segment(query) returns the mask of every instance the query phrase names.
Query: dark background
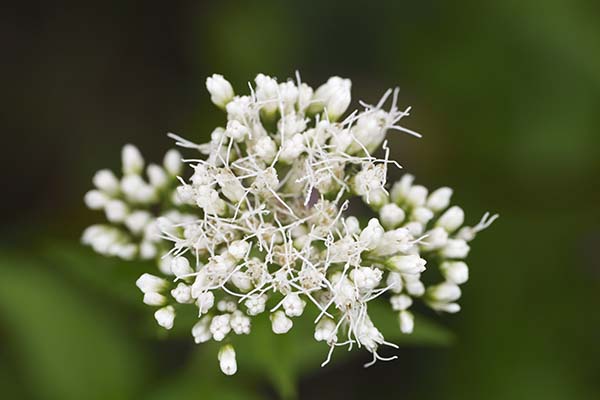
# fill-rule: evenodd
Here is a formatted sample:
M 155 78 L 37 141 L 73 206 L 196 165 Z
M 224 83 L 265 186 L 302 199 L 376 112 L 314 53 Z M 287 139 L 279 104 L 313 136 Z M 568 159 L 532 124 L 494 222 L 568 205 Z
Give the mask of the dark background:
M 100 258 L 77 244 L 82 230 L 102 217 L 85 209 L 82 199 L 94 172 L 102 167 L 118 168 L 120 146 L 129 142 L 138 144 L 147 159 L 157 160 L 172 143 L 165 134 L 172 131 L 199 142 L 223 119 L 209 101 L 203 80 L 213 72 L 223 73 L 241 93 L 259 71 L 283 78 L 300 71 L 303 79 L 316 87 L 332 74 L 353 79 L 353 97 L 375 102 L 387 87 L 401 86 L 400 104 L 414 106 L 405 126 L 425 134 L 420 140 L 392 132 L 392 156 L 427 186 L 449 185 L 455 189 L 455 200 L 467 210 L 467 221 L 474 224 L 485 210 L 501 213 L 501 219 L 475 241 L 469 260 L 471 279 L 464 289 L 462 313 L 438 318 L 456 337 L 450 346 L 402 346 L 398 361 L 363 370 L 360 365 L 369 357 L 361 352 L 334 365 L 300 375 L 300 398 L 513 399 L 600 399 L 600 265 L 597 252 L 600 245 L 600 3 L 591 0 L 430 2 L 274 1 L 263 2 L 156 2 L 152 1 L 52 2 L 3 7 L 0 40 L 2 44 L 2 173 L 0 247 L 0 392 L 3 398 L 67 399 L 94 398 L 275 398 L 275 391 L 266 379 L 239 376 L 225 380 L 217 371 L 213 353 L 206 362 L 189 337 L 169 338 L 154 327 L 150 310 L 142 306 L 133 282 L 143 267 Z

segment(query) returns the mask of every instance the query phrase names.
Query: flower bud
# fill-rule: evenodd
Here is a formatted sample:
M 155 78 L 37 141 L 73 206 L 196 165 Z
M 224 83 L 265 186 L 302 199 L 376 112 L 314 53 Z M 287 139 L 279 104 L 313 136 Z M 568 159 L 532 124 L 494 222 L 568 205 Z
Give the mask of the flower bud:
M 350 272 L 350 277 L 360 291 L 366 292 L 375 289 L 379 284 L 382 278 L 382 271 L 379 269 L 367 267 L 357 267 Z
M 437 220 L 436 225 L 442 227 L 450 233 L 454 232 L 457 229 L 463 224 L 464 220 L 464 212 L 459 206 L 454 206 L 449 208 L 445 213 L 441 215 L 439 219 Z
M 170 149 L 165 155 L 163 161 L 163 165 L 165 169 L 170 175 L 175 176 L 180 175 L 182 168 L 182 157 L 178 150 Z
M 249 129 L 243 124 L 236 120 L 230 120 L 227 125 L 225 133 L 230 137 L 237 142 L 241 142 L 247 137 L 249 133 Z
M 177 256 L 172 259 L 171 264 L 171 270 L 174 275 L 179 278 L 188 276 L 194 272 L 190 265 L 189 260 L 185 257 L 181 256 Z
M 276 112 L 279 106 L 279 87 L 277 81 L 272 77 L 262 74 L 258 74 L 255 79 L 256 88 L 255 92 L 257 99 L 261 104 L 261 110 L 270 115 Z
M 470 249 L 469 245 L 462 239 L 448 239 L 447 244 L 441 250 L 440 254 L 444 257 L 448 258 L 461 259 L 465 258 L 468 254 Z
M 226 375 L 233 375 L 237 372 L 236 354 L 234 349 L 232 345 L 229 344 L 224 346 L 219 350 L 218 357 L 219 362 L 222 372 Z
M 155 245 L 149 241 L 145 240 L 140 244 L 140 257 L 145 260 L 148 260 L 154 258 L 157 254 L 157 250 Z
M 376 247 L 378 243 L 381 239 L 383 237 L 384 231 L 379 222 L 377 218 L 372 218 L 369 222 L 367 226 L 360 234 L 359 240 L 363 244 L 365 248 L 370 249 Z
M 390 291 L 394 293 L 401 293 L 403 286 L 402 278 L 400 273 L 396 272 L 389 272 L 386 280 L 386 284 L 389 288 L 390 286 Z
M 230 280 L 232 284 L 236 286 L 239 290 L 243 292 L 249 292 L 252 288 L 252 281 L 250 277 L 246 272 L 240 271 L 235 271 L 231 276 Z
M 346 232 L 349 236 L 350 235 L 356 234 L 360 232 L 360 226 L 359 222 L 357 218 L 353 216 L 348 216 L 350 217 L 345 218 L 344 224 L 345 224 Z
M 463 284 L 468 281 L 469 273 L 468 267 L 465 263 L 461 261 L 456 261 L 452 262 L 446 261 L 448 262 L 443 262 L 440 266 L 440 270 L 446 279 L 458 285 Z
M 162 167 L 155 164 L 149 164 L 146 170 L 147 175 L 150 183 L 153 187 L 159 189 L 163 188 L 167 185 L 168 181 L 167 175 Z
M 401 179 L 393 184 L 390 193 L 390 197 L 392 201 L 397 204 L 402 203 L 405 199 L 411 187 L 414 180 L 414 176 L 410 174 L 404 174 Z
M 404 219 L 405 215 L 404 210 L 394 203 L 390 203 L 385 205 L 380 209 L 379 213 L 381 224 L 387 229 L 393 229 L 400 225 Z
M 394 311 L 403 311 L 409 309 L 412 304 L 412 298 L 404 294 L 399 294 L 401 295 L 396 295 L 391 297 L 390 299 L 390 303 Z
M 144 231 L 145 227 L 151 221 L 153 217 L 149 212 L 145 211 L 138 210 L 133 212 L 126 217 L 124 222 L 126 227 L 133 233 L 138 234 Z
M 250 318 L 243 314 L 241 311 L 237 310 L 237 311 L 233 312 L 230 321 L 230 325 L 232 329 L 237 335 L 246 334 L 250 334 Z
M 423 246 L 428 249 L 437 249 L 445 246 L 448 240 L 448 234 L 446 230 L 440 227 L 438 227 L 429 231 L 425 240 L 425 243 L 423 243 Z
M 144 165 L 144 160 L 140 152 L 137 147 L 131 144 L 126 144 L 122 150 L 122 162 L 123 174 L 139 174 L 142 172 Z
M 293 324 L 292 320 L 288 318 L 283 311 L 277 311 L 269 315 L 272 323 L 272 329 L 275 334 L 284 334 L 288 332 L 292 328 Z
M 257 141 L 253 147 L 254 152 L 257 157 L 268 163 L 272 161 L 275 156 L 277 152 L 277 147 L 275 142 L 268 136 L 264 136 L 257 140 Z
M 315 327 L 314 337 L 316 341 L 334 342 L 333 343 L 337 342 L 336 327 L 336 323 L 331 319 L 327 317 L 322 317 Z
M 212 333 L 214 341 L 222 341 L 225 337 L 231 330 L 230 323 L 230 314 L 221 314 L 223 315 L 218 315 L 213 318 L 210 325 L 210 332 Z
M 155 312 L 154 316 L 159 325 L 166 329 L 170 330 L 173 327 L 175 315 L 175 310 L 173 306 L 167 306 L 162 308 L 161 308 Z
M 212 337 L 209 327 L 210 327 L 211 317 L 209 316 L 205 316 L 199 320 L 192 328 L 191 332 L 193 337 L 196 344 L 203 343 L 209 341 Z
M 206 79 L 206 87 L 209 92 L 211 96 L 211 101 L 220 108 L 224 109 L 229 102 L 233 99 L 234 95 L 233 89 L 231 85 L 222 75 L 218 74 L 214 74 Z
M 419 207 L 424 205 L 426 201 L 428 190 L 424 186 L 418 185 L 413 185 L 407 192 L 405 200 L 410 206 L 415 207 Z
M 84 201 L 87 207 L 94 210 L 102 209 L 106 205 L 109 200 L 109 198 L 106 194 L 101 191 L 97 190 L 91 190 L 86 193 L 84 197 Z
M 428 208 L 435 212 L 439 212 L 446 208 L 450 204 L 450 200 L 453 192 L 451 188 L 447 187 L 441 187 L 436 190 L 430 194 L 427 200 L 426 205 Z
M 112 171 L 107 169 L 103 169 L 96 172 L 93 178 L 93 182 L 96 187 L 103 192 L 110 195 L 114 195 L 118 193 L 120 188 L 119 182 L 117 178 Z
M 250 242 L 243 240 L 236 240 L 230 244 L 228 250 L 229 254 L 239 261 L 245 257 L 250 249 Z
M 177 287 L 171 290 L 171 295 L 178 303 L 183 304 L 189 304 L 193 302 L 191 295 L 191 287 L 183 283 L 179 283 Z
M 401 332 L 405 334 L 409 334 L 413 332 L 414 328 L 414 317 L 412 313 L 408 311 L 401 311 L 399 314 L 399 318 L 400 328 Z
M 264 312 L 267 299 L 267 295 L 255 295 L 249 297 L 245 302 L 246 308 L 247 306 L 247 311 L 248 315 L 254 316 Z
M 313 96 L 313 89 L 303 82 L 298 89 L 298 98 L 297 103 L 298 107 L 298 111 L 304 112 L 308 106 L 309 106 Z
M 162 306 L 167 304 L 167 298 L 161 294 L 154 292 L 149 292 L 144 294 L 143 301 L 146 304 L 152 306 Z
M 167 280 L 158 277 L 147 273 L 142 274 L 136 282 L 136 286 L 144 293 L 156 292 L 159 293 L 166 289 L 169 284 Z
M 422 272 L 425 270 L 426 260 L 421 258 L 417 255 L 399 255 L 390 258 L 386 261 L 385 265 L 394 271 L 406 274 L 417 274 Z
M 429 287 L 427 290 L 427 297 L 432 300 L 436 302 L 448 303 L 453 302 L 459 299 L 461 295 L 461 291 L 459 287 L 455 284 L 450 282 L 443 282 L 443 283 Z
M 420 206 L 413 209 L 411 215 L 411 219 L 420 223 L 424 225 L 426 225 L 434 216 L 434 212 L 429 209 L 425 207 Z
M 306 304 L 306 302 L 300 298 L 297 294 L 291 293 L 286 295 L 283 301 L 282 305 L 284 309 L 286 315 L 290 317 L 296 317 L 302 315 Z
M 214 305 L 214 294 L 210 291 L 197 294 L 196 299 L 196 304 L 198 307 L 200 314 L 204 314 L 208 312 Z M 192 296 L 194 296 L 193 287 L 192 288 Z
M 327 82 L 319 87 L 314 94 L 313 99 L 313 103 L 309 108 L 309 112 L 313 113 L 317 113 L 321 111 L 325 108 L 327 112 L 328 116 L 331 121 L 335 121 L 345 112 L 349 105 L 351 100 L 351 81 L 347 79 L 343 79 L 339 77 L 335 76 L 330 78 Z

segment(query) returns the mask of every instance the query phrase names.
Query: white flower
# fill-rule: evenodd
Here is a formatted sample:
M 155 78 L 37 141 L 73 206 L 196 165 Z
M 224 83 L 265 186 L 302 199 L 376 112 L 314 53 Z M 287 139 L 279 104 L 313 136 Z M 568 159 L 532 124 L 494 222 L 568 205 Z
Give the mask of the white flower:
M 450 282 L 444 282 L 434 286 L 429 287 L 427 290 L 427 296 L 433 300 L 437 302 L 441 302 L 448 303 L 455 301 L 459 299 L 461 295 L 461 291 L 459 287 L 455 284 Z
M 402 291 L 403 287 L 402 277 L 400 273 L 396 272 L 389 272 L 386 280 L 386 284 L 390 289 L 393 293 L 399 293 Z
M 211 316 L 204 316 L 193 326 L 191 331 L 194 338 L 195 343 L 200 344 L 198 343 L 203 343 L 209 341 L 212 337 L 210 330 Z
M 248 314 L 254 316 L 264 312 L 266 303 L 267 297 L 266 295 L 255 295 L 250 297 L 244 302 L 248 310 Z
M 333 343 L 337 342 L 336 330 L 336 326 L 335 322 L 331 319 L 324 316 L 317 324 L 315 328 L 314 336 L 315 340 L 320 341 L 333 342 Z
M 420 206 L 413 209 L 411 215 L 411 219 L 425 225 L 434 217 L 434 212 L 429 209 L 425 207 Z
M 448 239 L 446 246 L 442 249 L 440 254 L 447 258 L 460 259 L 464 258 L 469 254 L 470 248 L 468 244 L 464 240 L 460 239 Z
M 350 92 L 351 88 L 351 84 L 350 80 L 337 77 L 331 77 L 328 81 L 317 89 L 313 97 L 314 104 L 308 109 L 314 112 L 318 112 L 324 108 L 327 110 L 328 117 L 332 121 L 336 121 L 345 112 L 349 105 L 351 100 L 351 96 Z
M 234 375 L 237 371 L 236 355 L 233 346 L 228 344 L 224 346 L 219 350 L 218 357 L 219 362 L 221 370 L 225 375 Z
M 279 82 L 274 77 L 258 74 L 247 95 L 236 95 L 228 80 L 216 73 L 205 81 L 213 103 L 226 112 L 224 126 L 213 129 L 208 143 L 196 143 L 169 133 L 179 147 L 190 151 L 190 156 L 169 149 L 160 163 L 147 165 L 136 146 L 126 144 L 122 151 L 122 177 L 103 168 L 93 177 L 94 188 L 83 197 L 87 206 L 104 213 L 108 223 L 91 225 L 82 235 L 82 242 L 102 254 L 129 260 L 153 260 L 158 268 L 155 273 L 142 275 L 136 282 L 146 304 L 159 308 L 154 315 L 159 325 L 171 330 L 176 308 L 192 308 L 199 318 L 191 329 L 195 342 L 224 341 L 229 333 L 250 334 L 252 319 L 271 305 L 270 324 L 275 334 L 285 334 L 293 327 L 292 317 L 315 318 L 303 312 L 309 302 L 317 308 L 314 337 L 330 348 L 325 365 L 336 348 L 342 346 L 367 348 L 375 360 L 388 360 L 377 353 L 380 346 L 391 345 L 371 319 L 371 301 L 381 302 L 389 296 L 389 312 L 398 315 L 400 332 L 412 333 L 416 319 L 409 310 L 416 298 L 435 311 L 458 312 L 459 285 L 468 280 L 468 267 L 460 260 L 468 256 L 470 242 L 498 217 L 486 213 L 475 226 L 463 226 L 464 212 L 458 207 L 448 208 L 453 191 L 445 186 L 432 192 L 414 182 L 414 176 L 405 173 L 393 186 L 387 180 L 388 170 L 400 167 L 391 157 L 387 134 L 393 130 L 421 136 L 400 125 L 400 120 L 409 115 L 410 108 L 398 108 L 398 89 L 387 91 L 375 105 L 358 102 L 362 107 L 342 119 L 351 101 L 351 81 L 334 76 L 315 91 L 297 77 Z M 234 348 L 223 346 L 218 356 L 223 373 L 234 374 L 237 368 Z M 438 266 L 445 280 L 442 284 L 429 284 L 437 273 L 424 270 L 428 261 Z M 365 211 L 372 217 L 365 226 L 353 213 Z
M 193 303 L 193 299 L 191 295 L 191 287 L 183 283 L 179 283 L 176 288 L 170 291 L 172 296 L 178 303 L 185 304 Z
M 283 311 L 276 311 L 270 315 L 272 325 L 272 329 L 275 334 L 283 334 L 288 332 L 292 328 L 293 324 L 292 320 L 287 317 Z
M 175 315 L 175 309 L 171 306 L 166 306 L 156 311 L 154 315 L 157 322 L 160 326 L 166 329 L 170 330 L 173 326 Z
M 468 281 L 469 273 L 468 267 L 465 262 L 459 261 L 454 261 L 452 262 L 448 261 L 444 262 L 440 265 L 440 269 L 447 280 L 459 285 L 463 284 Z
M 379 218 L 383 226 L 387 229 L 393 229 L 400 225 L 404 221 L 405 216 L 404 210 L 394 203 L 390 203 L 383 206 L 379 211 Z
M 415 208 L 425 205 L 427 197 L 428 191 L 424 186 L 418 185 L 412 185 L 406 194 L 405 200 L 407 204 Z
M 247 137 L 249 133 L 249 129 L 237 120 L 231 120 L 227 123 L 227 127 L 225 131 L 225 134 L 233 139 L 234 141 L 239 142 L 243 141 Z
M 459 206 L 454 206 L 450 208 L 444 213 L 440 217 L 436 222 L 436 226 L 442 227 L 450 233 L 454 232 L 457 229 L 463 224 L 464 220 L 464 212 Z
M 232 86 L 222 75 L 214 74 L 206 79 L 206 87 L 209 92 L 211 96 L 211 101 L 219 107 L 223 108 L 231 101 L 234 96 L 234 92 Z
M 171 262 L 171 270 L 174 275 L 179 278 L 183 277 L 188 276 L 194 272 L 190 265 L 189 260 L 183 256 L 179 256 L 173 258 Z
M 426 206 L 435 212 L 438 212 L 444 210 L 450 204 L 450 200 L 453 192 L 451 188 L 445 187 L 441 187 L 432 192 L 427 199 Z
M 278 110 L 279 87 L 276 80 L 269 76 L 262 74 L 258 74 L 255 79 L 256 87 L 255 92 L 256 96 L 264 111 L 269 114 L 273 113 Z
M 246 256 L 250 249 L 251 245 L 248 241 L 242 240 L 238 240 L 231 243 L 228 249 L 229 253 L 237 260 L 241 260 Z
M 246 334 L 250 334 L 250 318 L 246 316 L 240 311 L 235 311 L 231 316 L 230 321 L 230 325 L 232 329 L 237 335 Z
M 448 233 L 444 228 L 438 227 L 433 229 L 428 232 L 425 240 L 424 247 L 428 249 L 436 249 L 442 247 L 447 243 L 448 239 Z
M 168 184 L 169 180 L 168 176 L 163 168 L 155 164 L 149 164 L 146 170 L 150 184 L 156 189 L 162 189 Z
M 124 222 L 128 229 L 133 233 L 138 234 L 142 232 L 145 228 L 151 221 L 153 217 L 149 212 L 140 210 L 138 210 L 133 212 L 126 217 Z
M 416 255 L 400 255 L 389 258 L 386 262 L 387 266 L 394 271 L 399 272 L 406 274 L 417 274 L 425 271 L 426 260 Z
M 88 208 L 96 210 L 104 208 L 108 201 L 109 201 L 109 197 L 104 193 L 98 190 L 90 190 L 85 194 L 84 199 L 85 204 Z
M 401 179 L 393 184 L 390 194 L 391 199 L 394 203 L 399 204 L 403 202 L 408 194 L 414 180 L 414 176 L 408 174 L 404 174 Z
M 399 294 L 401 295 L 396 295 L 391 297 L 390 299 L 390 303 L 392 307 L 393 310 L 398 311 L 403 311 L 409 309 L 412 304 L 412 299 L 411 297 L 404 294 Z
M 154 292 L 148 292 L 144 294 L 143 301 L 146 304 L 152 306 L 161 306 L 166 305 L 168 301 L 166 297 L 161 294 Z
M 360 291 L 369 291 L 375 289 L 379 284 L 382 278 L 382 271 L 378 269 L 369 267 L 358 267 L 360 268 L 353 269 L 350 273 L 350 277 Z
M 284 310 L 286 315 L 290 317 L 296 317 L 302 315 L 306 304 L 306 302 L 300 298 L 297 294 L 291 293 L 286 295 L 282 303 Z
M 368 223 L 367 227 L 361 232 L 360 237 L 360 241 L 366 249 L 372 249 L 376 247 L 379 241 L 383 238 L 384 230 L 380 223 L 376 218 L 372 218 Z
M 255 153 L 257 157 L 268 163 L 272 161 L 275 156 L 277 151 L 276 144 L 269 136 L 265 136 L 258 139 L 256 143 L 253 147 Z
M 127 205 L 123 201 L 114 199 L 108 202 L 105 207 L 105 211 L 107 219 L 111 222 L 119 223 L 117 222 L 123 222 L 129 213 L 129 209 Z
M 123 147 L 122 152 L 122 162 L 123 172 L 125 175 L 130 174 L 140 174 L 144 167 L 144 160 L 140 152 L 137 147 L 131 144 L 128 144 Z
M 400 329 L 402 333 L 409 334 L 413 332 L 414 328 L 414 317 L 412 313 L 408 311 L 402 311 L 399 313 L 399 317 Z
M 163 164 L 165 169 L 170 175 L 175 176 L 179 175 L 182 171 L 182 155 L 176 150 L 172 149 L 166 152 L 164 157 Z
M 136 286 L 144 293 L 157 292 L 161 292 L 167 288 L 169 284 L 166 280 L 150 274 L 146 273 L 140 276 L 136 282 Z
M 218 315 L 213 317 L 209 328 L 214 340 L 217 341 L 222 341 L 229 332 L 231 331 L 230 320 L 231 317 L 230 314 L 224 314 Z
M 105 169 L 97 171 L 93 178 L 93 182 L 96 187 L 103 192 L 109 195 L 116 195 L 120 189 L 120 185 L 118 180 L 112 171 Z

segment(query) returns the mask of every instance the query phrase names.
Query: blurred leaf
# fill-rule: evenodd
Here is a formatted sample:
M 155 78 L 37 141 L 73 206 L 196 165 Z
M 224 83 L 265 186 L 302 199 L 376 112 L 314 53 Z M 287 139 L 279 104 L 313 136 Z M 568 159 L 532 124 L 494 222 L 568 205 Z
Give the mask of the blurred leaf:
M 240 365 L 240 374 L 251 374 L 267 377 L 283 399 L 296 397 L 296 385 L 301 375 L 318 368 L 326 358 L 329 348 L 326 344 L 313 340 L 314 326 L 313 321 L 317 313 L 315 307 L 308 307 L 301 318 L 293 319 L 294 326 L 286 335 L 273 335 L 268 314 L 264 313 L 252 319 L 252 333 L 247 336 L 239 336 L 232 339 L 238 350 L 238 361 Z M 422 317 L 417 316 L 413 334 L 405 335 L 400 332 L 397 316 L 382 300 L 369 303 L 369 313 L 377 327 L 381 330 L 387 340 L 402 345 L 446 345 L 452 342 L 453 336 L 447 329 Z M 336 349 L 331 360 L 331 364 L 339 363 L 365 349 L 349 352 L 344 348 Z
M 181 371 L 171 375 L 169 379 L 160 382 L 154 386 L 150 387 L 144 398 L 151 400 L 194 398 L 228 400 L 246 399 L 251 400 L 261 398 L 256 395 L 256 389 L 248 385 L 239 375 L 229 376 L 222 374 L 218 366 L 216 354 L 216 343 L 208 343 L 198 347 L 193 353 L 191 358 Z
M 78 243 L 48 242 L 42 248 L 42 255 L 51 262 L 52 267 L 71 277 L 88 290 L 94 290 L 100 293 L 110 302 L 117 300 L 138 307 L 143 306 L 140 293 L 135 286 L 135 282 L 142 273 L 149 272 L 157 267 L 151 262 L 125 261 L 115 257 L 108 257 L 95 253 L 89 248 Z
M 17 359 L 17 365 L 22 367 L 23 381 L 28 383 L 28 387 L 38 398 L 53 399 L 112 399 L 131 398 L 140 384 L 143 362 L 143 352 L 127 339 L 124 327 L 120 327 L 109 309 L 89 302 L 85 297 L 81 296 L 60 278 L 51 264 L 45 264 L 27 257 L 3 253 L 0 258 L 0 317 L 5 325 L 7 340 L 10 344 L 11 352 Z M 81 268 L 88 267 L 84 263 Z

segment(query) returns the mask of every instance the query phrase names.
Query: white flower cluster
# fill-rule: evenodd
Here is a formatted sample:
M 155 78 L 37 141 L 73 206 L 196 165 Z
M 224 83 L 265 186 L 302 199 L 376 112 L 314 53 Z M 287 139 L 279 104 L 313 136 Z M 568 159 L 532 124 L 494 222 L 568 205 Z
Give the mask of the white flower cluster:
M 178 306 L 191 305 L 197 308 L 198 321 L 190 330 L 197 344 L 211 340 L 226 341 L 229 335 L 250 334 L 252 317 L 268 311 L 274 334 L 286 334 L 305 310 L 314 311 L 315 326 L 314 339 L 330 346 L 326 364 L 336 346 L 364 347 L 373 354 L 373 362 L 381 358 L 376 351 L 383 344 L 390 345 L 369 317 L 368 303 L 378 297 L 387 297 L 403 333 L 412 333 L 414 321 L 410 308 L 416 297 L 437 311 L 458 312 L 459 286 L 468 280 L 468 268 L 463 260 L 469 252 L 469 242 L 497 217 L 486 214 L 478 225 L 463 228 L 464 214 L 460 207 L 450 205 L 452 190 L 444 186 L 430 193 L 425 187 L 413 184 L 413 176 L 406 174 L 387 191 L 387 169 L 392 164 L 385 138 L 388 131 L 396 130 L 420 136 L 397 124 L 411 109 L 397 109 L 398 90 L 388 90 L 376 105 L 360 104 L 364 107 L 342 119 L 350 103 L 351 81 L 334 76 L 316 90 L 297 79 L 283 82 L 259 73 L 249 95 L 236 95 L 228 81 L 216 73 L 205 82 L 214 104 L 226 111 L 226 125 L 213 130 L 210 142 L 199 145 L 171 134 L 180 146 L 198 151 L 203 156 L 185 161 L 192 167 L 188 179 L 178 178 L 181 172 L 180 155 L 170 150 L 162 167 L 151 165 L 147 167 L 148 183 L 140 176 L 144 163 L 138 151 L 129 144 L 123 150 L 123 177 L 120 181 L 107 170 L 99 171 L 93 180 L 97 188 L 84 197 L 90 209 L 104 209 L 110 225 L 95 225 L 87 229 L 82 240 L 100 253 L 127 258 L 157 258 L 162 277 L 146 273 L 136 281 L 146 304 L 160 308 L 154 313 L 158 324 L 167 329 L 172 328 Z M 218 354 L 221 369 L 226 374 L 235 374 L 237 367 L 234 348 L 227 343 Z M 363 223 L 348 213 L 350 198 L 357 197 L 369 206 L 374 217 Z M 420 276 L 430 264 L 438 267 L 443 282 L 426 287 Z M 382 158 L 372 155 L 381 148 Z

